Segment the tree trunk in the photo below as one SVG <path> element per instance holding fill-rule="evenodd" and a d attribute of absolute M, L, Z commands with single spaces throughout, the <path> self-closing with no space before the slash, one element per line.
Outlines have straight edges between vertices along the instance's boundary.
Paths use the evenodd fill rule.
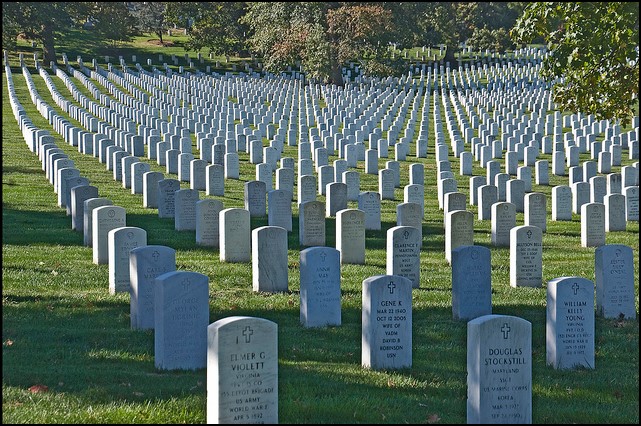
<path fill-rule="evenodd" d="M 51 62 L 57 62 L 55 47 L 53 31 L 52 26 L 46 23 L 43 27 L 42 35 L 43 51 L 43 59 L 45 64 L 49 64 Z"/>
<path fill-rule="evenodd" d="M 445 65 L 448 61 L 451 69 L 457 69 L 458 67 L 458 49 L 453 47 L 447 46 L 446 53 L 443 59 L 443 65 Z"/>
<path fill-rule="evenodd" d="M 330 47 L 330 56 L 329 60 L 330 64 L 330 69 L 329 82 L 341 87 L 345 85 L 344 84 L 342 73 L 342 69 L 341 65 L 338 60 L 338 55 L 335 48 Z"/>
<path fill-rule="evenodd" d="M 338 86 L 343 86 L 344 84 L 341 67 L 337 62 L 333 62 L 331 65 L 330 76 L 330 83 L 332 83 Z"/>

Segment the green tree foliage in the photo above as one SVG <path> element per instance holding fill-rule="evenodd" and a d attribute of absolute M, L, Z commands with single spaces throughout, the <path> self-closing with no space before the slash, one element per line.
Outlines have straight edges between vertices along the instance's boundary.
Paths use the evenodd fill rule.
<path fill-rule="evenodd" d="M 130 2 L 131 14 L 135 20 L 135 25 L 143 32 L 150 32 L 158 36 L 160 43 L 163 44 L 163 33 L 168 30 L 169 21 L 167 18 L 167 10 L 170 3 L 166 2 Z"/>
<path fill-rule="evenodd" d="M 301 63 L 310 77 L 330 79 L 338 84 L 340 77 L 340 68 L 336 71 L 339 66 L 336 45 L 332 50 L 331 41 L 327 36 L 327 10 L 331 7 L 337 8 L 339 3 L 285 2 L 249 2 L 246 14 L 240 19 L 249 26 L 252 32 L 248 40 L 251 49 L 259 54 L 263 59 L 265 69 L 276 72 L 284 70 L 288 66 Z"/>
<path fill-rule="evenodd" d="M 337 50 L 337 59 L 340 65 L 350 61 L 358 62 L 361 68 L 369 75 L 389 75 L 394 71 L 389 65 L 389 58 L 390 54 L 389 43 L 393 41 L 393 33 L 392 12 L 379 5 L 356 5 L 348 7 L 342 7 L 328 11 L 327 19 L 328 23 L 328 36 Z"/>
<path fill-rule="evenodd" d="M 551 55 L 544 59 L 541 75 L 555 83 L 554 88 L 555 101 L 564 109 L 593 115 L 599 119 L 616 119 L 625 124 L 629 123 L 634 114 L 633 106 L 638 102 L 639 78 L 639 4 L 635 2 L 537 2 L 528 5 L 512 31 L 513 38 L 519 43 L 528 43 L 538 36 L 542 36 L 546 42 Z"/>
<path fill-rule="evenodd" d="M 129 41 L 135 33 L 135 27 L 136 19 L 130 8 L 130 3 L 124 2 L 92 2 L 88 11 L 88 21 L 94 25 L 92 31 L 97 32 L 101 38 L 114 44 L 120 41 Z"/>
<path fill-rule="evenodd" d="M 447 45 L 445 61 L 454 64 L 456 60 L 456 55 L 459 51 L 459 45 L 471 39 L 476 47 L 480 47 L 483 39 L 482 48 L 491 48 L 498 45 L 498 50 L 506 50 L 511 44 L 506 40 L 505 35 L 513 26 L 525 6 L 524 2 L 439 2 L 437 3 L 428 3 L 425 18 L 426 33 L 432 44 L 441 43 Z"/>
<path fill-rule="evenodd" d="M 385 3 L 315 2 L 249 2 L 246 15 L 240 20 L 250 26 L 252 32 L 248 42 L 255 51 L 263 57 L 266 69 L 274 71 L 281 71 L 292 65 L 300 63 L 308 76 L 319 80 L 342 85 L 341 66 L 348 61 L 358 62 L 365 70 L 374 73 L 388 72 L 384 61 L 389 54 L 388 43 L 394 38 L 393 13 L 384 7 Z"/>
<path fill-rule="evenodd" d="M 508 30 L 501 28 L 491 30 L 486 26 L 483 27 L 474 31 L 471 37 L 466 40 L 466 45 L 476 51 L 482 51 L 487 49 L 491 51 L 502 52 L 514 47 L 514 44 L 511 39 Z"/>
<path fill-rule="evenodd" d="M 189 39 L 185 45 L 187 49 L 199 51 L 206 48 L 215 55 L 231 55 L 243 53 L 246 48 L 245 42 L 246 34 L 249 30 L 248 26 L 240 22 L 240 18 L 244 15 L 246 4 L 242 2 L 169 2 L 167 11 L 168 19 L 172 22 L 189 28 Z"/>
<path fill-rule="evenodd" d="M 89 15 L 91 3 L 83 2 L 3 2 L 3 47 L 6 38 L 14 40 L 19 35 L 42 45 L 43 53 L 44 62 L 56 61 L 55 39 L 58 34 L 72 26 L 83 23 Z M 9 42 L 9 46 L 16 45 Z M 5 26 L 7 31 L 5 36 Z"/>
<path fill-rule="evenodd" d="M 19 24 L 15 18 L 18 12 L 18 2 L 2 2 L 2 41 L 3 49 L 12 50 L 17 46 L 17 38 L 21 31 Z"/>

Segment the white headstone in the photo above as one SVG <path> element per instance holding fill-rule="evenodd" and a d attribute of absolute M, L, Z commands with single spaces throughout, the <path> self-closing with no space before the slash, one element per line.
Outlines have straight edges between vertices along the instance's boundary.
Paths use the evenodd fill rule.
<path fill-rule="evenodd" d="M 207 326 L 207 423 L 212 424 L 237 423 L 278 423 L 278 327 L 276 323 L 265 319 L 241 316 L 231 316 L 219 320 Z"/>
<path fill-rule="evenodd" d="M 501 423 L 505 424 L 518 423 L 532 423 L 532 331 L 530 322 L 519 317 L 493 314 L 475 318 L 467 323 L 467 423 Z"/>
<path fill-rule="evenodd" d="M 581 245 L 584 247 L 597 247 L 605 244 L 605 205 L 601 203 L 587 203 L 582 205 L 581 210 Z"/>
<path fill-rule="evenodd" d="M 608 244 L 598 247 L 595 251 L 595 262 L 596 312 L 600 317 L 615 319 L 623 318 L 636 319 L 635 286 L 633 250 L 630 246 L 618 244 Z"/>
<path fill-rule="evenodd" d="M 91 211 L 92 217 L 92 232 L 93 264 L 109 264 L 108 236 L 110 230 L 126 226 L 126 211 L 124 207 L 108 205 L 95 208 Z"/>
<path fill-rule="evenodd" d="M 251 231 L 252 243 L 251 247 L 252 255 L 252 263 L 253 291 L 271 293 L 284 292 L 288 292 L 288 257 L 287 230 L 278 226 L 262 226 Z"/>
<path fill-rule="evenodd" d="M 174 219 L 175 215 L 175 192 L 180 190 L 180 180 L 166 178 L 158 181 L 157 187 L 158 187 L 157 199 L 158 207 L 158 218 L 167 218 Z"/>
<path fill-rule="evenodd" d="M 594 300 L 594 283 L 587 279 L 575 276 L 555 278 L 547 283 L 546 320 L 546 363 L 556 369 L 595 368 L 595 323 Z"/>
<path fill-rule="evenodd" d="M 228 208 L 220 211 L 219 218 L 220 231 L 219 254 L 221 262 L 249 262 L 251 259 L 251 233 L 250 214 L 248 210 L 239 208 Z"/>
<path fill-rule="evenodd" d="M 540 228 L 544 234 L 547 229 L 547 199 L 545 194 L 540 192 L 532 192 L 525 195 L 524 208 L 524 225 L 536 226 Z"/>
<path fill-rule="evenodd" d="M 175 192 L 175 208 L 174 223 L 176 231 L 195 231 L 196 227 L 196 204 L 199 200 L 199 191 L 194 189 L 180 189 Z"/>
<path fill-rule="evenodd" d="M 292 195 L 290 191 L 283 189 L 268 191 L 267 197 L 268 209 L 268 226 L 278 226 L 283 228 L 290 233 L 292 230 Z"/>
<path fill-rule="evenodd" d="M 110 230 L 108 233 L 108 254 L 109 276 L 109 293 L 114 294 L 121 292 L 131 292 L 130 275 L 130 251 L 135 248 L 147 245 L 147 232 L 143 228 L 128 226 L 124 226 Z"/>
<path fill-rule="evenodd" d="M 206 275 L 191 271 L 171 271 L 155 277 L 154 300 L 154 363 L 156 368 L 162 370 L 193 370 L 202 369 L 207 366 L 207 329 L 209 321 L 209 280 Z"/>
<path fill-rule="evenodd" d="M 84 202 L 89 199 L 98 197 L 98 188 L 90 185 L 73 186 L 70 191 L 70 204 L 71 210 L 72 230 L 80 232 L 84 234 Z"/>
<path fill-rule="evenodd" d="M 411 281 L 412 288 L 420 288 L 420 257 L 421 245 L 420 232 L 417 227 L 409 226 L 396 226 L 388 229 L 386 239 L 386 269 L 387 275 L 395 275 L 404 277 Z"/>
<path fill-rule="evenodd" d="M 474 245 L 474 226 L 474 216 L 472 212 L 464 210 L 456 210 L 451 212 L 447 213 L 445 220 L 445 257 L 448 263 L 451 264 L 451 254 L 452 250 L 460 246 L 467 245 Z"/>
<path fill-rule="evenodd" d="M 300 251 L 300 322 L 305 327 L 314 327 L 341 326 L 341 298 L 340 253 L 337 249 L 327 247 L 311 247 Z"/>
<path fill-rule="evenodd" d="M 155 299 L 154 291 L 155 285 L 155 278 L 165 273 L 176 270 L 176 251 L 171 247 L 156 245 L 147 245 L 131 249 L 129 253 L 130 289 L 130 323 L 132 329 L 153 329 L 155 321 L 154 307 Z"/>
<path fill-rule="evenodd" d="M 101 197 L 96 197 L 94 198 L 89 198 L 84 201 L 83 218 L 83 241 L 84 245 L 89 247 L 93 247 L 93 211 L 95 208 L 107 205 L 113 205 L 113 202 L 111 200 Z"/>
<path fill-rule="evenodd" d="M 267 188 L 265 182 L 257 180 L 245 182 L 244 187 L 244 202 L 245 209 L 249 212 L 251 217 L 265 217 L 267 214 L 266 202 Z"/>
<path fill-rule="evenodd" d="M 524 225 L 513 227 L 510 232 L 510 285 L 513 287 L 542 287 L 542 231 L 539 227 L 533 226 Z"/>
<path fill-rule="evenodd" d="M 365 264 L 365 212 L 358 209 L 343 209 L 336 212 L 336 248 L 340 253 L 340 258 L 341 264 Z"/>
<path fill-rule="evenodd" d="M 469 320 L 474 318 L 492 313 L 491 278 L 491 256 L 490 249 L 476 245 L 460 246 L 452 250 L 452 310 L 453 318 Z"/>
<path fill-rule="evenodd" d="M 362 343 L 361 363 L 364 368 L 375 369 L 397 369 L 408 368 L 412 366 L 412 285 L 410 280 L 404 277 L 392 275 L 379 275 L 363 279 L 362 290 Z"/>
<path fill-rule="evenodd" d="M 223 209 L 223 203 L 218 200 L 207 198 L 196 202 L 196 244 L 198 245 L 219 248 L 220 238 L 220 213 Z"/>

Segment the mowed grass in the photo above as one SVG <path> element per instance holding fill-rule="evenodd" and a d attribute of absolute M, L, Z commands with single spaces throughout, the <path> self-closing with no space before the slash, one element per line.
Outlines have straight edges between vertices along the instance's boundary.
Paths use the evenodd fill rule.
<path fill-rule="evenodd" d="M 177 250 L 177 269 L 203 273 L 209 277 L 210 322 L 237 314 L 270 319 L 278 324 L 278 417 L 280 423 L 464 423 L 466 419 L 466 322 L 453 320 L 451 304 L 451 268 L 445 260 L 443 214 L 437 203 L 432 102 L 428 158 L 416 159 L 413 146 L 407 161 L 401 161 L 401 184 L 392 200 L 382 201 L 382 230 L 366 232 L 366 264 L 341 266 L 342 326 L 308 329 L 300 326 L 298 210 L 294 203 L 293 229 L 288 238 L 289 292 L 277 294 L 253 293 L 251 263 L 220 263 L 218 250 L 195 245 L 195 231 L 175 231 L 173 220 L 158 218 L 157 210 L 142 208 L 142 195 L 132 195 L 96 158 L 81 154 L 62 139 L 34 106 L 19 68 L 12 68 L 16 95 L 34 124 L 55 136 L 56 142 L 101 194 L 127 210 L 127 225 L 146 229 L 149 244 L 167 245 Z M 35 154 L 29 151 L 13 116 L 5 83 L 3 92 L 3 423 L 205 423 L 207 371 L 160 371 L 154 367 L 154 332 L 130 329 L 128 294 L 108 292 L 108 265 L 93 265 L 91 248 L 83 246 L 82 235 L 71 230 L 71 220 L 61 208 Z M 533 423 L 639 423 L 639 320 L 595 319 L 595 370 L 556 370 L 546 365 L 546 282 L 559 276 L 580 276 L 594 281 L 594 248 L 581 248 L 579 215 L 568 222 L 549 222 L 543 238 L 543 286 L 539 288 L 512 288 L 509 284 L 509 249 L 491 246 L 490 222 L 476 219 L 476 206 L 467 206 L 474 214 L 474 242 L 491 249 L 493 313 L 519 316 L 532 323 Z M 425 167 L 425 208 L 420 289 L 413 289 L 412 368 L 395 371 L 378 371 L 361 368 L 361 292 L 363 279 L 386 273 L 386 231 L 396 224 L 396 205 L 403 200 L 402 186 L 407 185 L 410 162 L 422 162 Z M 240 154 L 240 180 L 226 180 L 225 197 L 216 197 L 227 207 L 243 207 L 243 184 L 256 176 L 245 152 Z M 607 233 L 606 244 L 624 244 L 633 248 L 636 309 L 638 314 L 639 250 L 638 222 L 629 222 L 626 231 Z M 41 77 L 31 68 L 32 78 L 41 97 L 62 115 Z M 550 215 L 552 186 L 567 183 L 567 177 L 550 176 L 550 186 L 533 185 L 533 190 L 547 194 L 548 219 Z M 468 176 L 458 176 L 458 158 L 449 157 L 461 192 L 469 193 Z M 361 173 L 361 191 L 378 191 L 377 176 Z M 327 218 L 327 246 L 335 246 L 335 218 Z M 65 85 L 48 70 L 59 92 L 69 100 L 73 99 Z M 297 159 L 296 147 L 286 146 L 283 155 Z M 252 229 L 267 224 L 267 218 L 253 218 Z M 145 158 L 153 170 L 165 172 L 164 168 Z M 80 81 L 73 79 L 77 88 L 90 96 Z M 485 175 L 475 160 L 474 175 Z M 523 225 L 523 214 L 518 213 L 516 225 Z M 625 151 L 623 165 L 632 164 Z"/>

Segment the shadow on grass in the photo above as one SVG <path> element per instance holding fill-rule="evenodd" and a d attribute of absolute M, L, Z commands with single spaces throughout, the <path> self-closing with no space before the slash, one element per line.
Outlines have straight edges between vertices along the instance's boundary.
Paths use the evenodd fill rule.
<path fill-rule="evenodd" d="M 21 209 L 17 210 L 6 206 L 3 202 L 3 244 L 18 245 L 50 244 L 68 246 L 83 244 L 83 234 L 71 230 L 71 217 L 67 215 L 62 209 L 58 212 L 47 212 Z"/>
<path fill-rule="evenodd" d="M 296 296 L 296 292 L 273 294 L 247 294 L 249 298 L 262 300 L 262 307 L 238 309 L 232 307 L 210 308 L 210 323 L 229 316 L 244 315 L 268 319 L 278 324 L 279 392 L 280 421 L 286 423 L 296 421 L 304 423 L 371 422 L 371 410 L 386 416 L 380 421 L 398 423 L 412 406 L 424 417 L 438 412 L 445 422 L 463 422 L 465 417 L 466 384 L 466 346 L 467 320 L 453 320 L 450 307 L 414 307 L 412 313 L 412 367 L 398 370 L 369 370 L 361 367 L 361 308 L 343 307 L 341 326 L 306 328 L 301 325 L 298 306 L 272 308 L 284 297 Z M 154 367 L 154 331 L 131 330 L 129 322 L 129 305 L 122 296 L 100 299 L 79 296 L 39 296 L 3 295 L 3 341 L 12 343 L 3 347 L 3 385 L 26 389 L 35 384 L 47 385 L 51 392 L 72 394 L 88 405 L 117 402 L 140 403 L 147 401 L 168 401 L 188 395 L 201 398 L 206 394 L 206 369 L 160 371 Z M 493 306 L 493 314 L 518 316 L 532 322 L 533 398 L 538 406 L 590 410 L 603 396 L 602 383 L 594 383 L 595 371 L 570 372 L 553 370 L 546 363 L 545 307 L 517 304 Z M 621 342 L 638 345 L 638 320 L 621 326 L 618 321 L 596 319 L 599 368 L 616 375 L 603 357 L 625 350 Z M 551 420 L 548 412 L 538 413 L 535 409 L 534 418 Z M 579 397 L 565 390 L 570 388 L 583 388 Z M 622 335 L 614 342 L 609 336 L 613 331 Z M 567 420 L 585 417 L 576 413 Z"/>

